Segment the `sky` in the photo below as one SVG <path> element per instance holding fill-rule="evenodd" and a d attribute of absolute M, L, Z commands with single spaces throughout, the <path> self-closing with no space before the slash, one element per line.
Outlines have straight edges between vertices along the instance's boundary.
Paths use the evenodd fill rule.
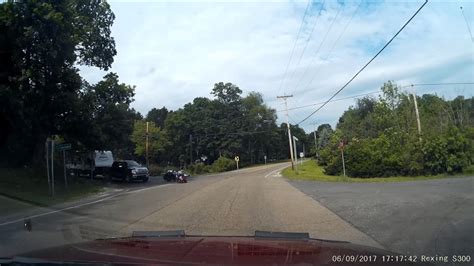
<path fill-rule="evenodd" d="M 161 1 L 133 2 L 113 1 L 109 3 L 116 17 L 111 33 L 115 39 L 117 53 L 110 71 L 118 73 L 121 82 L 136 86 L 133 107 L 144 115 L 152 108 L 160 108 L 164 106 L 170 110 L 176 110 L 197 97 L 213 97 L 210 93 L 216 82 L 231 82 L 243 90 L 243 96 L 252 91 L 261 92 L 267 105 L 277 110 L 278 122 L 286 121 L 283 101 L 275 97 L 282 95 L 294 95 L 287 100 L 289 109 L 325 101 L 339 89 L 381 49 L 425 1 L 421 0 L 406 1 L 313 0 L 309 1 L 208 1 L 167 2 Z M 474 42 L 467 28 L 474 29 L 474 1 L 430 1 L 387 48 L 335 98 L 342 98 L 380 90 L 384 82 L 391 80 L 401 86 L 424 83 L 474 82 Z M 326 123 L 335 126 L 338 119 L 347 108 L 355 103 L 355 98 L 330 103 L 300 125 L 307 131 L 313 130 L 315 125 Z M 474 96 L 474 85 L 452 85 L 448 86 L 415 86 L 416 94 L 433 93 L 449 99 L 459 95 L 470 97 Z M 319 106 L 312 106 L 289 110 L 289 122 L 296 125 Z M 100 81 L 106 72 L 93 68 L 80 66 L 81 75 L 92 84 Z"/>

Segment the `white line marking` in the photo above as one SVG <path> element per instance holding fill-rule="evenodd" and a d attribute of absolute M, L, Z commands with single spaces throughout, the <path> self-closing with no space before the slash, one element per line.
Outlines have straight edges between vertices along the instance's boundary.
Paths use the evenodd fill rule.
<path fill-rule="evenodd" d="M 60 212 L 67 210 L 81 207 L 97 203 L 101 202 L 119 195 L 121 194 L 116 194 L 118 195 L 114 195 L 110 196 L 94 201 L 81 204 L 68 207 L 61 209 L 48 212 L 34 215 L 11 221 L 0 224 L 0 226 L 2 226 L 18 222 L 22 221 L 27 218 L 35 218 L 44 216 Z"/>
<path fill-rule="evenodd" d="M 38 214 L 6 222 L 0 224 L 0 226 L 8 225 L 11 224 L 23 221 L 25 219 L 30 218 L 35 218 L 49 215 L 67 210 L 78 208 L 89 205 L 95 204 L 124 194 L 140 192 L 144 190 L 157 188 L 166 186 L 172 184 L 166 184 L 164 185 L 160 185 L 132 191 L 123 193 L 120 193 L 103 198 L 94 201 L 68 207 L 61 209 L 43 213 Z"/>
<path fill-rule="evenodd" d="M 286 165 L 285 166 L 277 169 L 270 172 L 266 175 L 265 174 L 265 178 L 269 178 L 268 177 L 276 172 L 278 172 L 290 166 Z"/>
<path fill-rule="evenodd" d="M 173 184 L 163 184 L 165 185 L 161 185 L 149 187 L 141 189 L 129 191 L 130 192 L 126 192 L 126 194 L 129 194 L 141 192 L 147 190 L 159 188 L 169 186 Z"/>

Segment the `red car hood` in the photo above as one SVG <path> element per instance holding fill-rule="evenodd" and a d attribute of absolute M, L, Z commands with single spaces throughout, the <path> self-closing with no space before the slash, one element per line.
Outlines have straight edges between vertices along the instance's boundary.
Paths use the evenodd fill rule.
<path fill-rule="evenodd" d="M 99 263 L 128 264 L 212 264 L 217 265 L 240 264 L 265 265 L 278 265 L 282 264 L 289 265 L 298 264 L 321 265 L 350 265 L 351 256 L 360 258 L 365 255 L 372 256 L 372 261 L 376 256 L 376 263 L 371 265 L 388 265 L 381 260 L 383 255 L 397 255 L 380 249 L 357 245 L 346 242 L 319 240 L 307 238 L 255 237 L 190 236 L 166 236 L 150 237 L 141 235 L 128 238 L 98 240 L 68 245 L 31 252 L 14 257 L 14 261 L 30 263 L 54 262 L 65 263 L 88 263 L 95 264 Z M 336 262 L 346 255 L 345 261 Z M 406 265 L 398 261 L 395 265 Z"/>

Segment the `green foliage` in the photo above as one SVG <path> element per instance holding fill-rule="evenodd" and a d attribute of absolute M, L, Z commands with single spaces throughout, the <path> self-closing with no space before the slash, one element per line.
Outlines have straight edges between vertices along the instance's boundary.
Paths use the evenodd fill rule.
<path fill-rule="evenodd" d="M 159 155 L 170 145 L 167 134 L 160 128 L 155 126 L 154 122 L 148 122 L 148 152 L 149 156 L 153 161 L 158 162 L 159 160 Z M 145 158 L 146 154 L 146 148 L 147 122 L 143 120 L 139 120 L 134 123 L 134 127 L 133 132 L 131 135 L 131 139 L 135 146 L 135 150 L 134 151 L 135 155 Z"/>
<path fill-rule="evenodd" d="M 196 163 L 190 166 L 188 169 L 192 174 L 203 174 L 211 172 L 211 166 L 205 164 L 201 162 L 200 163 Z"/>
<path fill-rule="evenodd" d="M 1 161 L 6 161 L 10 164 L 30 163 L 33 158 L 42 162 L 45 137 L 54 134 L 66 135 L 72 131 L 71 121 L 76 121 L 76 117 L 82 117 L 83 106 L 80 97 L 83 83 L 76 65 L 86 65 L 108 70 L 113 62 L 113 57 L 116 53 L 115 43 L 109 31 L 115 17 L 106 1 L 77 1 L 67 0 L 46 2 L 42 1 L 10 1 L 0 3 L 0 65 L 0 117 L 5 120 L 4 126 L 7 130 L 4 142 L 0 149 Z"/>
<path fill-rule="evenodd" d="M 433 138 L 425 141 L 423 147 L 424 159 L 426 171 L 432 174 L 437 174 L 446 172 L 451 173 L 461 172 L 472 163 L 469 158 L 473 154 L 469 154 L 472 149 L 472 140 L 470 144 L 465 135 L 456 128 L 452 128 L 446 135 Z"/>
<path fill-rule="evenodd" d="M 150 110 L 146 116 L 146 120 L 151 122 L 155 123 L 155 125 L 163 129 L 165 125 L 165 121 L 169 113 L 168 109 L 164 107 L 160 108 L 162 109 L 153 108 Z"/>
<path fill-rule="evenodd" d="M 148 168 L 150 176 L 159 176 L 163 174 L 167 170 L 161 166 L 157 164 L 151 163 Z"/>
<path fill-rule="evenodd" d="M 212 172 L 221 172 L 228 171 L 236 169 L 236 163 L 234 160 L 224 157 L 219 157 L 211 166 Z"/>
<path fill-rule="evenodd" d="M 414 176 L 424 174 L 435 175 L 445 173 L 451 174 L 461 172 L 473 163 L 474 120 L 472 120 L 472 99 L 465 99 L 460 96 L 451 101 L 447 101 L 434 95 L 425 95 L 417 98 L 420 113 L 423 136 L 418 136 L 413 96 L 401 92 L 393 82 L 387 82 L 382 87 L 383 94 L 378 100 L 371 98 L 365 98 L 358 100 L 355 107 L 351 107 L 340 118 L 337 127 L 328 144 L 320 153 L 319 164 L 323 166 L 326 174 L 337 175 L 342 174 L 342 159 L 339 144 L 342 141 L 346 142 L 344 149 L 345 162 L 347 174 L 352 177 L 379 177 L 400 175 L 404 176 L 409 175 Z"/>

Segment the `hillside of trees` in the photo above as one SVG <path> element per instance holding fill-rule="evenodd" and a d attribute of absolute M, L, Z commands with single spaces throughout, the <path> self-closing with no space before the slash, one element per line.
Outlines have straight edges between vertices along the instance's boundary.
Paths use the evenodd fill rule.
<path fill-rule="evenodd" d="M 144 117 L 131 107 L 136 87 L 120 82 L 117 73 L 108 73 L 97 84 L 90 84 L 80 76 L 79 66 L 95 67 L 106 71 L 111 68 L 116 53 L 115 42 L 110 32 L 115 16 L 105 1 L 65 1 L 55 2 L 30 1 L 20 2 L 11 1 L 0 3 L 0 125 L 0 166 L 5 167 L 44 167 L 45 142 L 47 138 L 54 138 L 57 143 L 71 143 L 74 151 L 112 150 L 117 159 L 137 159 L 145 163 L 145 152 L 146 122 L 149 123 L 149 151 L 150 163 L 183 166 L 199 160 L 209 164 L 221 157 L 231 158 L 239 154 L 242 164 L 262 163 L 265 155 L 270 159 L 288 159 L 286 125 L 276 125 L 276 112 L 264 104 L 261 94 L 253 92 L 243 97 L 240 88 L 230 83 L 218 83 L 212 88 L 202 88 L 211 93 L 212 98 L 197 98 L 176 111 L 168 111 L 165 107 L 153 109 Z M 302 140 L 301 144 L 306 143 L 306 135 L 302 129 L 293 126 L 293 133 Z"/>
<path fill-rule="evenodd" d="M 276 111 L 266 106 L 260 93 L 252 91 L 242 98 L 242 90 L 234 84 L 220 82 L 215 84 L 211 91 L 213 98 L 199 97 L 175 111 L 169 111 L 165 108 L 150 110 L 144 119 L 135 121 L 135 128 L 132 139 L 136 146 L 135 155 L 143 161 L 145 154 L 146 122 L 149 122 L 149 154 L 151 162 L 155 163 L 182 166 L 198 162 L 209 164 L 221 157 L 232 158 L 237 155 L 241 158 L 241 164 L 264 163 L 264 155 L 269 160 L 276 160 L 287 159 L 289 154 L 286 124 L 276 125 L 277 118 Z M 301 139 L 300 150 L 303 144 L 309 147 L 308 138 L 304 130 L 292 125 L 292 134 Z"/>
<path fill-rule="evenodd" d="M 320 151 L 319 164 L 323 166 L 326 173 L 332 175 L 341 175 L 342 171 L 341 143 L 343 143 L 346 171 L 350 177 L 367 177 L 432 175 L 444 173 L 459 173 L 472 168 L 474 157 L 474 98 L 466 99 L 461 95 L 449 101 L 432 94 L 426 94 L 416 97 L 418 105 L 421 128 L 421 134 L 418 133 L 413 95 L 401 91 L 394 82 L 388 82 L 381 87 L 383 94 L 378 98 L 366 97 L 358 100 L 355 106 L 351 107 L 340 117 L 335 130 L 331 135 L 330 140 Z"/>

